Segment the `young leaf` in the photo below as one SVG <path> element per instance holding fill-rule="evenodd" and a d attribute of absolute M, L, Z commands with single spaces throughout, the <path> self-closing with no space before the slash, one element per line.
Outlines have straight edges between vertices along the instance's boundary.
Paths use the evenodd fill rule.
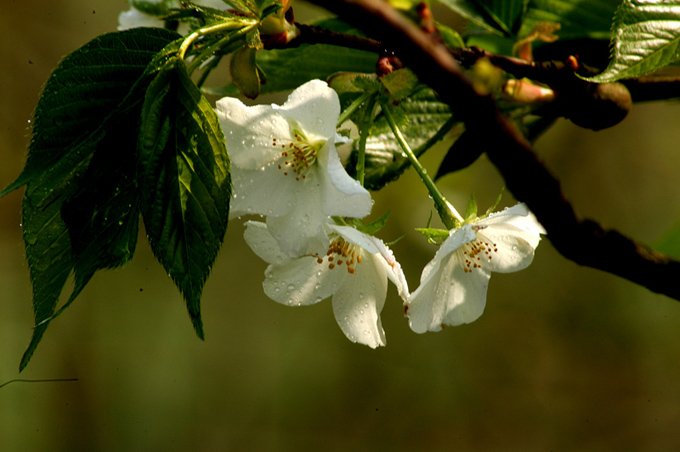
<path fill-rule="evenodd" d="M 226 231 L 231 190 L 230 167 L 223 135 L 216 114 L 190 78 L 181 59 L 171 60 L 164 66 L 148 89 L 143 106 L 138 147 L 139 152 L 138 181 L 141 192 L 141 212 L 153 253 L 167 271 L 184 296 L 195 331 L 200 338 L 204 337 L 200 309 L 200 298 L 204 284 L 214 262 Z"/>
<path fill-rule="evenodd" d="M 102 144 L 115 148 L 124 136 L 134 135 L 135 117 L 131 116 L 132 128 L 110 136 L 104 133 L 115 118 L 129 118 L 121 109 L 130 91 L 156 53 L 180 35 L 161 29 L 135 29 L 106 35 L 97 38 L 71 54 L 56 68 L 46 85 L 34 114 L 33 133 L 26 166 L 17 180 L 4 190 L 2 195 L 27 183 L 23 204 L 23 232 L 32 284 L 34 313 L 36 326 L 30 343 L 21 361 L 20 370 L 28 364 L 53 315 L 65 282 L 74 265 L 70 235 L 63 217 L 63 206 L 79 189 L 93 155 Z M 97 190 L 90 185 L 89 190 Z"/>
<path fill-rule="evenodd" d="M 638 77 L 655 71 L 680 60 L 680 0 L 625 0 L 617 10 L 612 31 L 612 60 L 605 71 L 586 80 L 599 83 L 612 82 L 620 79 Z"/>

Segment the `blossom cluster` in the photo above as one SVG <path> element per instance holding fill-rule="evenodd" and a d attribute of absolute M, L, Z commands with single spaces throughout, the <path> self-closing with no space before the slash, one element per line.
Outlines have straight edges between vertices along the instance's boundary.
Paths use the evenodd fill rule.
<path fill-rule="evenodd" d="M 390 249 L 379 239 L 362 231 L 356 220 L 370 215 L 373 203 L 370 193 L 345 171 L 336 146 L 351 141 L 336 132 L 341 106 L 337 95 L 324 81 L 313 80 L 294 90 L 283 105 L 259 105 L 248 107 L 235 98 L 223 98 L 217 102 L 216 108 L 232 163 L 233 196 L 230 219 L 252 214 L 263 216 L 265 221 L 247 221 L 244 237 L 252 250 L 268 264 L 263 285 L 266 295 L 277 302 L 292 306 L 311 305 L 331 296 L 336 320 L 345 335 L 352 341 L 375 348 L 386 343 L 380 316 L 386 297 L 388 281 L 392 281 L 402 299 L 411 329 L 418 333 L 440 330 L 444 325 L 457 325 L 474 321 L 484 310 L 490 272 L 513 272 L 524 268 L 531 263 L 543 229 L 525 205 L 521 204 L 485 217 L 468 219 L 460 228 L 452 229 L 431 262 L 423 270 L 420 287 L 410 295 L 404 274 Z"/>

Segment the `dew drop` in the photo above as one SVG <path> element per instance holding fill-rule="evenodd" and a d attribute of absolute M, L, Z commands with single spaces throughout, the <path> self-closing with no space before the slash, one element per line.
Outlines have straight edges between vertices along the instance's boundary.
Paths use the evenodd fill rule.
<path fill-rule="evenodd" d="M 293 291 L 295 288 L 295 286 L 291 284 L 290 285 L 289 284 L 287 288 L 288 290 L 289 291 Z"/>
<path fill-rule="evenodd" d="M 365 336 L 368 336 L 370 334 L 368 330 L 364 330 L 364 332 L 363 332 Z"/>

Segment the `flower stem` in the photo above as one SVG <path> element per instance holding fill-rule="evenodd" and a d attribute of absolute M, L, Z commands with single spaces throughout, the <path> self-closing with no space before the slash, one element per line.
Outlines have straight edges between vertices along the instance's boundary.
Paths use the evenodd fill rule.
<path fill-rule="evenodd" d="M 339 127 L 360 107 L 370 96 L 374 94 L 373 92 L 365 92 L 352 102 L 340 115 L 337 122 L 337 127 Z"/>
<path fill-rule="evenodd" d="M 373 120 L 373 114 L 377 99 L 376 97 L 370 97 L 366 104 L 359 126 L 360 134 L 358 150 L 358 156 L 356 166 L 357 179 L 362 186 L 364 185 L 365 167 L 365 153 L 367 140 Z"/>
<path fill-rule="evenodd" d="M 390 106 L 386 103 L 380 103 L 385 117 L 399 144 L 423 182 L 426 186 L 434 202 L 437 211 L 443 223 L 449 229 L 457 228 L 459 224 L 465 222 L 459 213 L 455 210 L 438 189 L 426 170 L 419 161 L 404 138 L 390 110 Z"/>

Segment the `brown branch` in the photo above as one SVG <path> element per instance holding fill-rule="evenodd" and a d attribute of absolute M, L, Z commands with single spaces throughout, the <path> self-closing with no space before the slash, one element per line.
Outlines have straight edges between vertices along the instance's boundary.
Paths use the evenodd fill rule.
<path fill-rule="evenodd" d="M 419 78 L 435 90 L 466 123 L 467 130 L 475 133 L 491 160 L 503 176 L 508 187 L 519 200 L 526 203 L 546 229 L 550 240 L 561 254 L 579 264 L 599 269 L 622 277 L 662 294 L 680 301 L 680 285 L 675 281 L 680 274 L 680 263 L 637 242 L 613 230 L 606 230 L 594 221 L 580 219 L 562 193 L 559 183 L 537 158 L 524 138 L 508 118 L 500 113 L 491 98 L 475 92 L 471 82 L 447 49 L 420 30 L 382 0 L 349 0 L 326 2 L 315 1 L 397 51 L 401 59 L 418 74 Z"/>

